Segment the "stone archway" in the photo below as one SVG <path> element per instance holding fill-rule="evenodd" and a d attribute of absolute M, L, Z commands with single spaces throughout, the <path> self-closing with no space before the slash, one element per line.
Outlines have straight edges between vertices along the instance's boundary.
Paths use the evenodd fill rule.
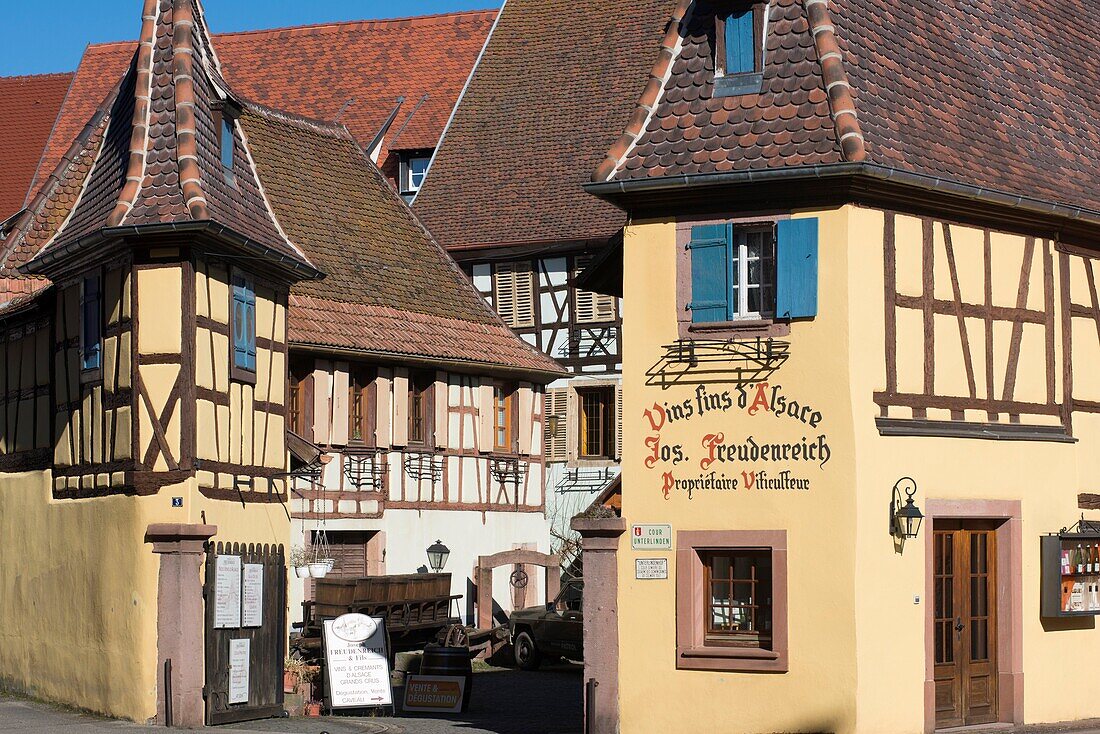
<path fill-rule="evenodd" d="M 514 549 L 485 556 L 479 556 L 476 572 L 477 586 L 477 628 L 482 629 L 490 629 L 493 625 L 492 574 L 495 568 L 508 565 L 531 566 L 539 566 L 544 567 L 546 600 L 556 599 L 560 586 L 560 557 L 555 554 L 549 554 L 527 549 Z"/>

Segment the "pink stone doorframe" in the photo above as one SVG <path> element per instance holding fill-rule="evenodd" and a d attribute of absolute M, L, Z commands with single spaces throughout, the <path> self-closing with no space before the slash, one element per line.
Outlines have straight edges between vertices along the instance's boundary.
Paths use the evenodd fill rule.
<path fill-rule="evenodd" d="M 554 554 L 545 554 L 537 551 L 525 549 L 515 549 L 486 556 L 479 556 L 475 576 L 477 583 L 477 628 L 485 630 L 493 627 L 492 573 L 494 569 L 501 566 L 519 564 L 541 566 L 545 569 L 546 600 L 552 600 L 556 598 L 560 588 L 560 558 Z"/>
<path fill-rule="evenodd" d="M 1024 676 L 1022 666 L 1023 633 L 1022 570 L 1022 513 L 1020 500 L 962 500 L 928 499 L 926 512 L 928 519 L 924 531 L 926 587 L 925 640 L 925 686 L 924 691 L 925 733 L 930 734 L 935 731 L 934 631 L 933 616 L 934 590 L 934 555 L 933 532 L 937 520 L 983 520 L 1000 521 L 996 528 L 996 563 L 998 722 L 1019 725 L 1024 724 L 1023 695 Z"/>
<path fill-rule="evenodd" d="M 166 725 L 166 702 L 170 708 L 172 726 L 184 728 L 201 728 L 205 721 L 205 705 L 202 693 L 204 684 L 204 610 L 202 582 L 200 576 L 205 543 L 218 532 L 214 525 L 171 523 L 157 523 L 148 526 L 145 541 L 153 544 L 153 552 L 160 556 L 157 615 L 157 722 Z M 171 679 L 169 687 L 165 679 L 166 660 L 170 660 Z M 170 700 L 166 694 L 170 687 Z"/>

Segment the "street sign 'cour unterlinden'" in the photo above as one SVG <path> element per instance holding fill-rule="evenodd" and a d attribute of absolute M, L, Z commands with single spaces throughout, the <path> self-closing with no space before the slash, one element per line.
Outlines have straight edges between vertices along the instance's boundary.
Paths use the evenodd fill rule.
<path fill-rule="evenodd" d="M 632 526 L 631 535 L 631 547 L 635 550 L 670 550 L 672 546 L 672 527 L 668 524 L 638 524 Z"/>

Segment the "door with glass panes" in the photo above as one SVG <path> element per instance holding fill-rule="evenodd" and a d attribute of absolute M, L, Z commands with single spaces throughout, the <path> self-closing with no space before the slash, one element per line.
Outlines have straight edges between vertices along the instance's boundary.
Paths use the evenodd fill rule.
<path fill-rule="evenodd" d="M 934 617 L 934 665 L 936 728 L 997 722 L 997 701 L 996 640 L 997 615 L 995 529 L 986 522 L 936 521 L 933 534 L 934 554 L 934 596 L 932 610 Z"/>

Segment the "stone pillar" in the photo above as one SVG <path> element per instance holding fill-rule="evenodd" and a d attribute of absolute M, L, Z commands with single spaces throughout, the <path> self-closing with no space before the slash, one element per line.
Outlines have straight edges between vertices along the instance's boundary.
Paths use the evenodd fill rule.
<path fill-rule="evenodd" d="M 201 570 L 204 554 L 204 543 L 217 533 L 216 525 L 169 523 L 156 523 L 148 526 L 145 541 L 153 544 L 153 552 L 160 555 L 157 622 L 158 681 L 157 720 L 165 724 L 165 660 L 171 660 L 171 704 L 173 725 L 182 728 L 196 728 L 204 726 L 204 702 L 202 694 L 204 683 L 204 609 Z"/>
<path fill-rule="evenodd" d="M 585 733 L 590 734 L 617 734 L 619 729 L 618 666 L 619 641 L 617 619 L 617 553 L 620 537 L 626 530 L 625 520 L 617 517 L 600 519 L 576 517 L 571 522 L 571 527 L 580 534 L 582 539 L 584 574 L 583 607 L 584 681 L 596 680 L 593 721 L 586 723 Z M 589 689 L 586 684 L 585 718 L 591 705 L 587 699 Z"/>

